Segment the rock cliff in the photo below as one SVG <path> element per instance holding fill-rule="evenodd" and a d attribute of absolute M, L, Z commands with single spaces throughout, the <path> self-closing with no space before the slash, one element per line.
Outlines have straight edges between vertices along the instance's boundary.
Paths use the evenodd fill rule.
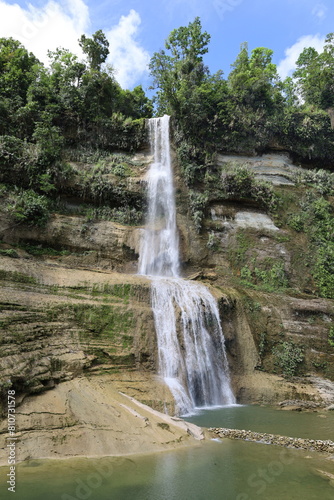
<path fill-rule="evenodd" d="M 38 434 L 44 454 L 48 448 L 55 454 L 68 454 L 82 421 L 78 413 L 85 410 L 95 383 L 99 386 L 95 410 L 97 415 L 103 407 L 101 392 L 110 386 L 109 405 L 118 390 L 153 408 L 173 414 L 173 400 L 168 390 L 156 376 L 158 368 L 157 347 L 150 301 L 150 281 L 136 274 L 139 244 L 143 218 L 137 214 L 145 209 L 145 173 L 151 157 L 145 151 L 128 158 L 121 176 L 102 173 L 100 178 L 104 200 L 102 205 L 96 201 L 93 183 L 83 191 L 81 183 L 92 166 L 71 162 L 75 173 L 64 186 L 62 196 L 44 227 L 14 221 L 10 208 L 12 192 L 3 192 L 0 219 L 0 272 L 1 288 L 0 311 L 0 378 L 3 413 L 7 388 L 15 389 L 19 406 L 19 430 L 27 444 L 21 449 L 25 459 L 32 439 Z M 318 380 L 334 379 L 332 336 L 334 308 L 332 299 L 320 297 L 308 263 L 312 247 L 307 245 L 307 236 L 288 224 L 298 212 L 298 201 L 307 189 L 297 183 L 296 176 L 301 169 L 285 154 L 272 153 L 261 157 L 218 156 L 210 177 L 196 187 L 198 193 L 205 196 L 205 203 L 195 211 L 192 196 L 174 157 L 179 232 L 184 276 L 201 281 L 211 288 L 219 303 L 233 386 L 238 402 L 277 403 L 285 399 L 311 400 L 325 406 L 327 402 Z M 256 178 L 268 180 L 281 201 L 274 212 L 268 210 L 258 198 L 236 191 L 227 193 L 217 188 L 232 163 L 252 171 Z M 71 437 L 67 432 L 68 446 L 61 442 L 60 431 L 66 425 L 71 427 Z M 74 393 L 76 389 L 87 402 L 75 401 Z M 201 214 L 201 230 L 196 223 L 196 212 Z M 104 423 L 99 421 L 96 426 L 104 429 Z M 2 424 L 2 439 L 6 429 Z M 101 441 L 104 432 L 98 430 Z M 114 211 L 103 211 L 106 206 Z"/>

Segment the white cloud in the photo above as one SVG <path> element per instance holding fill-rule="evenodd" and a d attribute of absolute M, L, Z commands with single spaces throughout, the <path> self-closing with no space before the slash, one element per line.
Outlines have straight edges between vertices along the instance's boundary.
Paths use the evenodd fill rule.
<path fill-rule="evenodd" d="M 300 54 L 304 48 L 311 47 L 315 48 L 318 52 L 322 52 L 325 40 L 325 38 L 318 35 L 306 35 L 299 38 L 295 44 L 285 50 L 285 58 L 280 61 L 277 67 L 278 72 L 282 79 L 284 79 L 288 76 L 291 76 L 292 72 L 296 69 L 296 62 Z"/>
<path fill-rule="evenodd" d="M 323 3 L 319 3 L 315 5 L 312 11 L 312 14 L 320 20 L 320 21 L 326 17 L 327 8 Z"/>
<path fill-rule="evenodd" d="M 40 60 L 46 63 L 48 62 L 47 54 L 47 50 L 54 50 L 58 47 L 64 47 L 77 54 L 82 55 L 80 47 L 78 45 L 78 38 L 88 29 L 90 22 L 88 8 L 83 0 L 65 0 L 60 3 L 50 0 L 42 7 L 38 8 L 29 3 L 26 9 L 25 9 L 16 4 L 8 4 L 0 0 L 0 36 L 5 37 L 12 37 L 20 41 L 28 50 L 33 52 Z"/>
<path fill-rule="evenodd" d="M 141 23 L 141 19 L 138 13 L 133 8 L 127 16 L 121 16 L 119 23 L 106 33 L 107 38 L 110 44 L 109 48 L 110 52 L 107 61 L 115 68 L 115 76 L 117 80 L 123 88 L 127 88 L 131 86 L 142 76 L 147 72 L 148 65 L 150 58 L 149 53 L 142 48 L 136 40 L 136 36 Z"/>
<path fill-rule="evenodd" d="M 83 0 L 63 0 L 59 2 L 48 0 L 43 7 L 35 7 L 31 4 L 27 4 L 27 8 L 23 8 L 16 4 L 9 4 L 4 1 L 0 0 L 0 37 L 12 37 L 20 41 L 28 50 L 32 52 L 44 63 L 48 64 L 47 50 L 54 50 L 58 47 L 66 48 L 81 58 L 83 54 L 77 41 L 83 33 L 87 34 L 90 27 L 90 17 L 88 7 Z M 150 57 L 147 51 L 142 48 L 136 40 L 141 20 L 140 16 L 134 9 L 126 16 L 121 16 L 119 23 L 105 32 L 110 44 L 110 53 L 107 61 L 115 68 L 115 76 L 122 87 L 131 87 L 145 74 Z"/>

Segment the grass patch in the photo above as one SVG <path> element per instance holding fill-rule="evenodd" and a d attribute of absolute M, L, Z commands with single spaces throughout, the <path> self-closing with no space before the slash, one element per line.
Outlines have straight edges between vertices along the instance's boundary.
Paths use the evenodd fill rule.
<path fill-rule="evenodd" d="M 158 421 L 157 426 L 164 430 L 169 431 L 171 432 L 169 424 L 164 422 L 159 422 Z"/>
<path fill-rule="evenodd" d="M 10 271 L 0 270 L 0 280 L 3 280 L 16 282 L 20 283 L 37 284 L 37 282 L 35 278 L 23 274 L 15 271 Z"/>
<path fill-rule="evenodd" d="M 70 251 L 66 250 L 58 250 L 54 248 L 49 247 L 45 247 L 42 245 L 37 245 L 25 244 L 21 246 L 26 252 L 34 256 L 41 256 L 45 255 L 58 256 L 64 256 L 69 255 L 72 253 Z"/>
<path fill-rule="evenodd" d="M 19 256 L 15 250 L 13 249 L 0 249 L 0 255 L 1 255 L 12 258 L 18 258 Z"/>
<path fill-rule="evenodd" d="M 134 326 L 135 320 L 132 312 L 120 306 L 102 305 L 74 304 L 69 305 L 68 304 L 58 306 L 48 310 L 48 317 L 50 322 L 63 316 L 72 321 L 81 329 L 81 336 L 86 339 L 90 337 L 95 338 L 108 338 L 122 341 L 124 336 L 124 344 L 129 346 L 131 337 L 126 335 Z"/>

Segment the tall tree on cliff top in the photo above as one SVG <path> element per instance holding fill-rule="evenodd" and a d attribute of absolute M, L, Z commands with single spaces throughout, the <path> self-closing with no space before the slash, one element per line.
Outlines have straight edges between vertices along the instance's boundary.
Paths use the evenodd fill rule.
<path fill-rule="evenodd" d="M 243 43 L 239 54 L 235 62 L 231 65 L 232 70 L 228 78 L 228 82 L 232 98 L 244 105 L 249 106 L 255 110 L 260 109 L 272 111 L 274 107 L 282 101 L 282 96 L 281 92 L 282 88 L 277 71 L 276 65 L 272 63 L 272 58 L 273 52 L 271 49 L 260 47 L 253 49 L 249 58 L 247 43 Z"/>
<path fill-rule="evenodd" d="M 27 119 L 26 106 L 29 99 L 29 87 L 38 77 L 39 70 L 42 65 L 34 55 L 28 52 L 20 42 L 11 38 L 0 38 L 0 134 L 17 134 L 21 136 L 22 132 L 30 121 Z"/>
<path fill-rule="evenodd" d="M 325 110 L 334 107 L 334 32 L 327 35 L 322 53 L 318 53 L 314 48 L 310 47 L 303 50 L 297 61 L 297 68 L 293 76 L 296 78 L 300 93 L 306 104 L 315 105 Z"/>
<path fill-rule="evenodd" d="M 182 98 L 181 93 L 182 87 L 196 87 L 202 82 L 207 71 L 204 65 L 202 56 L 208 51 L 207 46 L 210 40 L 210 35 L 206 32 L 202 32 L 200 19 L 198 17 L 186 27 L 181 27 L 172 31 L 164 44 L 168 53 L 164 50 L 154 53 L 150 63 L 150 68 L 154 81 L 154 88 L 158 89 L 156 100 L 158 113 L 166 112 L 171 113 L 180 111 Z"/>
<path fill-rule="evenodd" d="M 79 40 L 79 44 L 85 54 L 87 55 L 89 64 L 91 69 L 96 71 L 100 71 L 102 65 L 106 60 L 108 56 L 109 52 L 109 43 L 105 35 L 102 30 L 97 30 L 92 36 L 92 38 L 88 38 L 83 34 Z"/>

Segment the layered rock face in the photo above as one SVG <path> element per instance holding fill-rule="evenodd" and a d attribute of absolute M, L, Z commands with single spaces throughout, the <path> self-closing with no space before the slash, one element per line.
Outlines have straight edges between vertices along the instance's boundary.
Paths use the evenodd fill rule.
<path fill-rule="evenodd" d="M 61 202 L 68 207 L 63 212 L 55 211 L 44 228 L 13 222 L 6 207 L 1 210 L 0 276 L 1 284 L 0 315 L 1 352 L 0 359 L 0 377 L 3 411 L 7 388 L 15 388 L 22 414 L 20 430 L 31 437 L 37 425 L 36 415 L 43 399 L 52 408 L 51 394 L 64 386 L 75 390 L 77 380 L 104 376 L 104 384 L 121 391 L 158 410 L 173 413 L 173 400 L 168 390 L 156 377 L 158 366 L 157 346 L 150 302 L 150 284 L 146 278 L 136 275 L 140 237 L 144 221 L 128 222 L 90 218 L 80 212 L 83 201 L 76 195 L 81 189 L 72 179 Z M 209 189 L 201 233 L 197 233 L 189 207 L 187 190 L 174 157 L 177 201 L 177 219 L 184 276 L 201 281 L 209 286 L 219 303 L 233 388 L 239 402 L 276 403 L 283 400 L 312 400 L 326 407 L 329 400 L 318 380 L 334 379 L 333 364 L 334 350 L 329 341 L 334 315 L 333 300 L 316 297 L 311 275 L 300 263 L 304 242 L 303 235 L 298 235 L 252 200 L 233 198 L 223 199 L 213 190 Z M 289 197 L 301 196 L 293 180 L 294 166 L 289 164 L 287 157 L 271 155 L 270 158 L 243 158 L 250 168 L 258 169 L 256 175 L 269 177 Z M 150 158 L 147 152 L 132 158 L 132 170 L 126 181 L 129 209 L 138 207 L 138 199 L 145 199 L 145 174 Z M 250 286 L 242 280 L 249 275 L 269 277 L 272 269 L 284 274 L 283 286 L 276 290 Z M 285 349 L 284 344 L 302 349 L 302 361 L 296 360 L 293 375 L 287 378 L 285 372 L 290 366 L 284 365 L 279 349 Z M 53 416 L 42 421 L 46 429 L 61 428 L 65 422 L 54 423 Z M 218 157 L 217 169 L 223 169 L 229 157 Z M 66 390 L 62 395 L 62 405 L 67 401 Z M 271 170 L 264 171 L 269 161 Z M 118 185 L 113 176 L 112 185 Z"/>

